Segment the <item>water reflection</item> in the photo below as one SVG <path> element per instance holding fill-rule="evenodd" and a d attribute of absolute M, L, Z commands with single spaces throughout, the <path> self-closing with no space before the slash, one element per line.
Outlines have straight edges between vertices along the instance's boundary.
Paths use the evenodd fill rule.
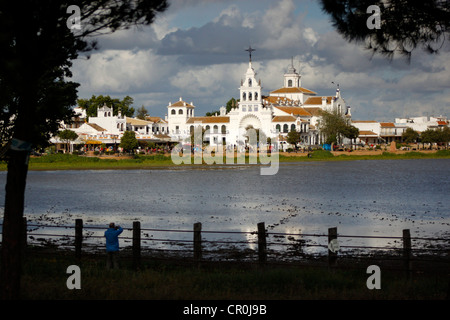
<path fill-rule="evenodd" d="M 35 223 L 58 225 L 73 225 L 76 218 L 82 218 L 85 225 L 105 228 L 111 220 L 130 229 L 133 221 L 141 221 L 142 228 L 181 230 L 191 230 L 194 222 L 202 222 L 203 230 L 248 232 L 256 231 L 257 222 L 265 222 L 268 232 L 285 233 L 326 234 L 329 227 L 338 227 L 338 234 L 400 236 L 402 228 L 410 228 L 413 236 L 429 236 L 449 232 L 449 225 L 450 161 L 446 159 L 426 159 L 428 160 L 321 162 L 310 162 L 282 165 L 275 176 L 261 176 L 259 168 L 247 166 L 225 167 L 203 167 L 194 169 L 74 171 L 30 171 L 27 182 L 25 214 L 30 224 Z M 220 238 L 246 241 L 254 237 L 248 234 L 229 234 Z M 281 245 L 295 245 L 298 237 L 274 238 Z M 180 233 L 171 235 L 175 240 L 190 239 L 192 235 Z M 4 188 L 0 188 L 1 215 L 3 211 Z M 0 172 L 0 184 L 5 185 L 6 173 Z M 374 239 L 366 240 L 369 245 L 378 245 L 381 241 Z M 219 239 L 219 235 L 207 234 L 207 238 Z M 151 231 L 149 236 L 157 237 Z M 343 246 L 347 240 L 342 237 Z M 251 243 L 249 249 L 256 249 Z"/>

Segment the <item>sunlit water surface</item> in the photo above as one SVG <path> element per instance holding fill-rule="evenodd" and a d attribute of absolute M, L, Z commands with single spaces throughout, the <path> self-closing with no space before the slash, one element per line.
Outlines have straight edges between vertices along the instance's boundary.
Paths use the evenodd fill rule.
<path fill-rule="evenodd" d="M 247 165 L 236 167 L 226 167 L 196 166 L 184 169 L 126 170 L 60 171 L 30 171 L 27 180 L 25 214 L 29 224 L 35 223 L 73 226 L 75 219 L 82 218 L 85 225 L 103 227 L 112 221 L 131 229 L 133 221 L 140 221 L 142 228 L 181 230 L 191 230 L 194 223 L 201 222 L 204 231 L 256 231 L 257 223 L 264 222 L 268 232 L 318 234 L 326 234 L 329 227 L 337 227 L 340 235 L 402 236 L 402 229 L 410 229 L 412 236 L 437 236 L 448 235 L 450 218 L 450 159 L 421 159 L 417 160 L 377 160 L 330 162 L 303 162 L 281 165 L 277 174 L 270 176 L 260 175 L 260 168 Z M 212 238 L 251 238 L 251 236 L 238 234 L 220 235 L 211 234 Z M 0 190 L 0 218 L 3 218 L 5 192 L 3 186 Z M 173 240 L 193 236 L 183 233 L 175 233 L 170 236 Z M 0 185 L 4 186 L 6 182 L 6 172 L 0 172 Z M 369 240 L 369 245 L 376 244 L 377 240 Z"/>

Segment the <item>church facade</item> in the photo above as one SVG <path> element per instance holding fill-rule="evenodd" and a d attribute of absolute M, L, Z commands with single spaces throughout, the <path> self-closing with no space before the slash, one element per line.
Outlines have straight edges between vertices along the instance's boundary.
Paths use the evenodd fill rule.
<path fill-rule="evenodd" d="M 166 118 L 168 125 L 168 134 L 173 141 L 188 142 L 196 127 L 200 126 L 204 132 L 203 141 L 208 141 L 212 144 L 233 145 L 244 145 L 248 142 L 247 129 L 253 129 L 264 137 L 269 138 L 273 141 L 278 141 L 278 147 L 282 147 L 288 132 L 294 130 L 300 133 L 300 145 L 308 146 L 322 143 L 322 138 L 318 128 L 318 122 L 320 118 L 320 110 L 336 110 L 347 117 L 351 117 L 350 111 L 341 95 L 338 87 L 334 96 L 318 96 L 314 91 L 301 87 L 301 76 L 292 65 L 284 72 L 283 87 L 264 95 L 262 91 L 261 81 L 256 78 L 257 74 L 252 64 L 251 55 L 249 65 L 241 80 L 238 105 L 233 108 L 227 113 L 225 107 L 221 107 L 219 113 L 212 116 L 196 117 L 193 103 L 187 103 L 181 98 L 175 103 L 169 103 Z"/>

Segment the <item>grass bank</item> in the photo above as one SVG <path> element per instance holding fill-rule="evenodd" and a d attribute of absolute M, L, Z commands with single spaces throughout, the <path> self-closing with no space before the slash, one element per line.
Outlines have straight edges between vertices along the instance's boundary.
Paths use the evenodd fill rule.
<path fill-rule="evenodd" d="M 29 170 L 84 170 L 107 169 L 148 169 L 162 167 L 166 168 L 169 167 L 175 168 L 187 165 L 176 165 L 172 160 L 170 155 L 137 155 L 127 159 L 116 157 L 90 157 L 67 154 L 53 154 L 30 158 L 29 166 Z M 279 159 L 280 163 L 289 163 L 302 161 L 341 161 L 364 160 L 394 160 L 417 159 L 450 159 L 450 150 L 441 150 L 431 153 L 413 151 L 402 153 L 396 153 L 384 152 L 380 154 L 354 154 L 350 153 L 335 155 L 328 151 L 319 150 L 311 152 L 309 158 L 306 153 L 300 154 L 280 154 Z M 0 163 L 0 170 L 4 170 L 8 169 L 4 161 Z M 249 158 L 248 154 L 244 163 L 249 163 Z M 225 157 L 222 164 L 229 164 Z M 194 160 L 189 165 L 195 167 Z M 237 164 L 236 158 L 235 163 Z"/>
<path fill-rule="evenodd" d="M 450 159 L 450 150 L 439 150 L 435 152 L 423 152 L 413 151 L 397 153 L 389 152 L 385 152 L 374 154 L 369 151 L 362 154 L 354 154 L 350 152 L 342 153 L 336 155 L 329 151 L 321 150 L 317 150 L 311 153 L 309 157 L 302 155 L 299 156 L 295 154 L 291 155 L 280 155 L 280 162 L 312 161 L 340 161 L 363 160 L 395 160 L 418 159 L 439 159 L 446 158 Z"/>
<path fill-rule="evenodd" d="M 101 300 L 107 299 L 154 300 L 164 299 L 177 300 L 267 300 L 336 299 L 446 299 L 448 294 L 448 280 L 431 273 L 427 275 L 421 274 L 409 281 L 397 273 L 382 269 L 381 290 L 368 290 L 366 283 L 369 276 L 365 268 L 357 269 L 342 269 L 330 270 L 326 268 L 273 266 L 262 268 L 253 265 L 237 264 L 233 265 L 217 263 L 200 267 L 185 263 L 177 264 L 146 259 L 139 271 L 135 271 L 126 261 L 122 261 L 120 270 L 105 270 L 105 258 L 101 255 L 83 257 L 78 261 L 70 254 L 27 254 L 23 270 L 21 295 L 23 299 L 60 300 L 68 299 Z M 66 272 L 67 266 L 76 264 L 81 268 L 81 290 L 69 290 L 66 285 L 66 281 L 69 276 Z"/>
<path fill-rule="evenodd" d="M 100 157 L 90 157 L 67 154 L 51 154 L 37 157 L 31 157 L 29 163 L 29 170 L 84 170 L 107 169 L 133 169 L 149 167 L 167 166 L 174 165 L 169 156 L 160 155 L 138 156 L 128 158 Z M 0 170 L 7 170 L 6 163 L 2 162 L 0 165 Z"/>

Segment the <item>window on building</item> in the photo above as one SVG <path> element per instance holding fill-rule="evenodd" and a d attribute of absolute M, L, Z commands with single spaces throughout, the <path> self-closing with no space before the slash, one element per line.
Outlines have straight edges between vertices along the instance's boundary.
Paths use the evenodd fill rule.
<path fill-rule="evenodd" d="M 295 124 L 291 124 L 291 131 L 295 131 L 296 127 Z"/>
<path fill-rule="evenodd" d="M 243 96 L 243 101 L 246 101 L 246 94 L 244 91 Z"/>
<path fill-rule="evenodd" d="M 174 109 L 172 109 L 171 112 L 172 115 L 175 115 L 176 114 L 176 110 Z"/>
<path fill-rule="evenodd" d="M 252 85 L 252 79 L 248 79 L 248 86 L 251 87 Z"/>
<path fill-rule="evenodd" d="M 258 94 L 259 93 L 255 92 L 254 97 L 255 100 L 258 100 Z"/>
<path fill-rule="evenodd" d="M 224 134 L 226 133 L 226 127 L 227 126 L 223 125 L 221 127 L 221 133 Z"/>
<path fill-rule="evenodd" d="M 280 124 L 277 124 L 276 126 L 276 130 L 277 132 L 281 132 L 281 128 Z"/>
<path fill-rule="evenodd" d="M 218 133 L 218 126 L 216 125 L 213 127 L 214 133 Z"/>
<path fill-rule="evenodd" d="M 292 87 L 293 83 L 292 80 L 288 80 L 288 87 Z"/>
<path fill-rule="evenodd" d="M 288 124 L 284 124 L 283 128 L 283 132 L 286 133 L 288 133 L 289 128 Z"/>
<path fill-rule="evenodd" d="M 183 114 L 183 109 L 179 109 L 178 114 L 181 114 L 179 115 Z"/>

